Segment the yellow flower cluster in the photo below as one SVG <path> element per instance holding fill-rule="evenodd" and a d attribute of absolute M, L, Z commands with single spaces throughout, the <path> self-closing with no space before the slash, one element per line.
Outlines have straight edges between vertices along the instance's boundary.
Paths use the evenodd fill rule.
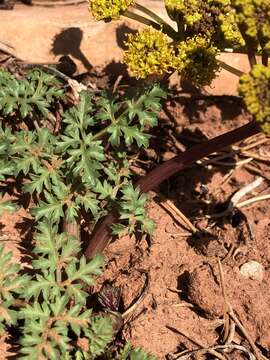
<path fill-rule="evenodd" d="M 176 70 L 185 78 L 197 85 L 209 85 L 215 77 L 216 73 L 219 69 L 219 66 L 215 56 L 218 54 L 218 49 L 212 45 L 210 40 L 205 37 L 197 35 L 179 43 L 174 47 L 168 40 L 167 36 L 160 31 L 148 27 L 140 32 L 128 35 L 127 49 L 124 53 L 123 61 L 127 64 L 131 74 L 137 78 L 145 78 L 150 75 L 159 75 Z"/>
<path fill-rule="evenodd" d="M 205 37 L 198 35 L 179 43 L 177 47 L 178 52 L 174 64 L 174 66 L 179 72 L 183 77 L 191 81 L 195 84 L 200 85 L 209 85 L 215 77 L 219 67 L 216 57 L 218 53 L 218 49 L 212 45 L 209 39 Z"/>
<path fill-rule="evenodd" d="M 183 19 L 188 35 L 191 36 L 198 34 L 209 36 L 217 43 L 225 39 L 229 45 L 234 45 L 243 46 L 244 42 L 240 32 L 235 21 L 235 12 L 231 5 L 231 0 L 165 0 L 166 8 L 170 16 L 174 19 L 178 16 Z"/>
<path fill-rule="evenodd" d="M 134 3 L 134 0 L 89 0 L 89 9 L 96 20 L 117 20 L 123 12 L 127 10 L 130 5 L 131 7 Z"/>
<path fill-rule="evenodd" d="M 181 14 L 184 18 L 185 22 L 188 26 L 192 26 L 196 23 L 200 21 L 202 17 L 202 15 L 199 11 L 201 0 L 165 0 L 165 5 L 167 10 L 173 19 L 175 13 L 176 14 Z"/>
<path fill-rule="evenodd" d="M 135 34 L 129 34 L 126 44 L 128 48 L 124 53 L 124 61 L 128 66 L 131 74 L 137 78 L 145 78 L 150 75 L 160 75 L 170 71 L 173 65 L 174 51 L 172 46 L 169 42 L 166 35 L 161 32 L 163 31 L 158 31 L 148 26 L 147 28 Z"/>
<path fill-rule="evenodd" d="M 240 27 L 241 31 L 245 32 L 247 36 L 251 38 L 257 42 L 257 46 L 259 45 L 266 49 L 266 50 L 270 50 L 270 0 L 231 0 L 232 4 L 236 11 L 236 21 Z"/>
<path fill-rule="evenodd" d="M 253 67 L 250 73 L 243 75 L 240 79 L 239 88 L 239 92 L 243 97 L 246 104 L 248 110 L 260 124 L 261 128 L 266 134 L 270 135 L 270 68 L 260 64 Z"/>
<path fill-rule="evenodd" d="M 235 17 L 235 11 L 232 9 L 226 13 L 222 13 L 219 15 L 220 27 L 222 33 L 226 41 L 233 46 L 238 46 L 242 47 L 246 44 L 237 25 Z"/>

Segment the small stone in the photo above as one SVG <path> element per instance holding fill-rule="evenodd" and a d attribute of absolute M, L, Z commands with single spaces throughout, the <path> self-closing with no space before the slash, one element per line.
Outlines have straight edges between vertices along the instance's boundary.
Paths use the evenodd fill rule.
<path fill-rule="evenodd" d="M 240 268 L 240 272 L 243 277 L 248 278 L 255 280 L 262 281 L 264 276 L 264 268 L 259 262 L 255 261 L 250 261 L 248 262 L 243 264 Z"/>

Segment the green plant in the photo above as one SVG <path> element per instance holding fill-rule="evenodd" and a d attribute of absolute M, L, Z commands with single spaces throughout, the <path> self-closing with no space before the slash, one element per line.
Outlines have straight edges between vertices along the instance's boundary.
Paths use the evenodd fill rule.
<path fill-rule="evenodd" d="M 56 101 L 64 101 L 65 96 L 60 83 L 42 71 L 35 69 L 19 80 L 6 71 L 0 70 L 0 80 L 3 85 L 0 95 L 0 180 L 4 185 L 6 180 L 20 178 L 22 192 L 31 196 L 30 210 L 36 223 L 35 228 L 34 246 L 31 256 L 31 274 L 23 274 L 26 270 L 12 263 L 12 253 L 4 254 L 4 247 L 0 248 L 1 279 L 0 284 L 0 335 L 5 336 L 7 326 L 20 327 L 20 358 L 30 359 L 92 359 L 104 353 L 114 334 L 115 315 L 107 312 L 95 313 L 86 304 L 91 296 L 87 289 L 95 283 L 95 278 L 101 274 L 104 263 L 103 256 L 97 255 L 89 262 L 81 253 L 80 226 L 85 221 L 94 224 L 107 213 L 116 209 L 121 213 L 122 226 L 113 227 L 114 234 L 124 230 L 130 232 L 139 231 L 153 233 L 154 223 L 145 213 L 146 196 L 141 194 L 132 184 L 128 156 L 133 150 L 148 146 L 149 136 L 146 131 L 157 124 L 157 112 L 161 106 L 160 102 L 167 94 L 157 85 L 120 97 L 106 93 L 82 91 L 76 104 L 67 107 L 59 128 L 55 132 L 53 106 Z M 14 200 L 7 200 L 2 194 L 0 202 L 0 212 L 13 211 L 20 205 Z M 70 224 L 77 228 L 72 233 Z M 133 349 L 128 357 L 133 360 Z"/>
<path fill-rule="evenodd" d="M 171 25 L 149 9 L 135 2 L 127 4 L 126 9 L 120 8 L 119 3 L 103 0 L 103 4 L 118 14 L 138 21 L 148 26 L 138 32 L 128 36 L 123 58 L 129 69 L 131 74 L 139 78 L 144 78 L 155 75 L 160 77 L 165 74 L 168 78 L 176 69 L 180 76 L 190 81 L 197 86 L 209 85 L 222 67 L 240 78 L 239 89 L 248 110 L 254 118 L 251 122 L 230 132 L 197 145 L 169 161 L 162 164 L 135 183 L 143 193 L 157 187 L 160 183 L 182 169 L 190 166 L 203 157 L 261 131 L 269 135 L 269 109 L 270 99 L 269 76 L 269 67 L 268 63 L 270 35 L 269 31 L 270 17 L 270 2 L 262 0 L 251 0 L 247 1 L 239 0 L 164 0 L 168 15 L 175 24 Z M 103 251 L 110 239 L 110 233 L 108 229 L 119 219 L 118 214 L 114 212 L 107 215 L 94 230 L 85 254 L 90 258 L 97 253 Z M 251 69 L 248 74 L 244 74 L 240 71 L 219 60 L 216 55 L 228 48 L 232 51 L 240 51 L 247 54 Z M 92 15 L 97 19 L 114 20 L 112 17 L 97 18 L 93 5 L 99 6 L 99 1 L 89 0 Z M 261 64 L 257 64 L 256 54 L 261 57 Z"/>
<path fill-rule="evenodd" d="M 48 116 L 51 105 L 58 99 L 63 98 L 64 91 L 60 86 L 60 82 L 53 76 L 43 72 L 38 69 L 35 69 L 30 72 L 22 79 L 17 79 L 15 76 L 4 70 L 0 70 L 0 112 L 5 116 L 19 113 L 20 117 L 16 119 L 30 117 L 36 117 L 37 119 L 41 116 Z"/>
<path fill-rule="evenodd" d="M 150 135 L 147 131 L 157 124 L 157 113 L 161 108 L 161 101 L 167 94 L 157 85 L 142 88 L 141 92 L 116 96 L 109 93 L 82 91 L 77 102 L 71 106 L 67 102 L 60 83 L 37 68 L 19 80 L 7 72 L 0 69 L 0 182 L 19 177 L 22 183 L 22 192 L 31 196 L 31 212 L 36 222 L 36 232 L 34 249 L 31 261 L 33 272 L 27 275 L 11 264 L 11 254 L 6 254 L 0 248 L 0 262 L 2 266 L 1 291 L 1 333 L 4 338 L 7 326 L 20 326 L 20 354 L 26 359 L 92 359 L 102 354 L 108 358 L 113 356 L 105 349 L 113 337 L 116 314 L 109 310 L 97 314 L 87 307 L 87 301 L 91 295 L 87 293 L 87 285 L 92 285 L 95 277 L 101 273 L 103 261 L 100 254 L 108 243 L 112 234 L 124 231 L 131 233 L 137 230 L 151 234 L 155 226 L 144 210 L 148 197 L 142 193 L 154 188 L 173 174 L 193 164 L 203 157 L 261 131 L 269 132 L 269 74 L 268 59 L 269 36 L 267 29 L 269 18 L 269 5 L 263 1 L 250 0 L 244 12 L 243 2 L 234 0 L 169 0 L 165 2 L 170 17 L 176 24 L 177 30 L 148 9 L 132 1 L 90 0 L 90 7 L 96 17 L 105 20 L 116 19 L 122 14 L 152 27 L 130 37 L 124 58 L 136 76 L 160 75 L 178 70 L 181 75 L 199 86 L 210 84 L 221 65 L 238 76 L 240 72 L 216 59 L 217 53 L 228 46 L 246 52 L 252 69 L 250 73 L 242 76 L 240 80 L 240 91 L 254 119 L 244 126 L 200 144 L 154 169 L 134 185 L 129 166 L 129 156 L 142 147 L 147 147 Z M 116 355 L 116 359 L 155 359 L 141 350 L 128 345 Z M 90 241 L 82 257 L 80 244 L 80 227 L 86 224 L 95 226 Z M 60 124 L 56 124 L 53 108 L 60 100 L 66 109 Z M 15 200 L 10 201 L 3 197 L 0 202 L 0 211 L 13 210 L 17 205 Z M 259 26 L 251 22 L 251 17 L 259 14 L 264 16 Z M 152 19 L 146 18 L 131 11 L 130 6 L 144 13 Z M 262 64 L 256 65 L 256 53 L 261 54 Z M 245 11 L 249 12 L 246 18 L 242 16 Z"/>
<path fill-rule="evenodd" d="M 117 207 L 123 210 L 123 219 L 135 230 L 133 211 L 136 215 L 136 225 L 143 230 L 149 230 L 153 228 L 152 222 L 142 211 L 147 200 L 145 196 L 139 196 L 130 179 L 130 174 L 126 151 L 129 146 L 142 147 L 148 147 L 149 136 L 146 131 L 157 124 L 155 112 L 160 109 L 160 99 L 165 98 L 165 92 L 156 86 L 145 90 L 144 94 L 138 96 L 134 99 L 128 95 L 124 98 L 110 98 L 106 93 L 94 94 L 84 91 L 80 93 L 79 102 L 65 112 L 63 116 L 61 131 L 56 134 L 46 128 L 30 130 L 32 122 L 26 129 L 19 129 L 11 130 L 11 123 L 6 117 L 7 112 L 5 107 L 2 108 L 3 118 L 0 130 L 1 145 L 0 152 L 0 159 L 1 163 L 0 174 L 2 181 L 9 176 L 23 176 L 23 191 L 32 195 L 33 205 L 31 211 L 36 220 L 49 219 L 51 223 L 59 224 L 64 217 L 67 222 L 81 221 L 82 213 L 87 213 L 90 221 L 94 223 L 112 208 Z M 44 108 L 50 107 L 51 97 L 45 97 L 40 100 Z M 106 152 L 104 148 L 105 144 L 102 140 L 106 135 L 111 149 Z M 11 98 L 9 87 L 6 92 L 3 87 L 3 99 Z M 47 79 L 47 75 L 39 71 L 40 82 Z M 32 108 L 28 108 L 30 118 L 26 119 L 26 125 L 32 118 Z M 28 84 L 30 88 L 40 87 L 34 81 Z M 0 71 L 0 76 L 7 78 L 7 73 Z M 26 78 L 33 79 L 33 73 L 28 74 Z M 60 89 L 57 94 L 63 97 Z M 130 204 L 129 196 L 134 200 Z M 9 102 L 17 103 L 14 99 Z M 43 116 L 48 113 L 42 111 Z M 13 111 L 17 109 L 14 104 Z M 8 113 L 12 112 L 11 108 Z"/>
<path fill-rule="evenodd" d="M 126 359 L 135 360 L 156 360 L 156 357 L 150 355 L 145 352 L 140 348 L 135 348 L 129 343 L 127 343 L 121 351 L 120 351 L 115 360 L 128 360 Z"/>
<path fill-rule="evenodd" d="M 100 255 L 87 263 L 83 256 L 79 258 L 80 244 L 77 239 L 64 233 L 57 235 L 57 228 L 45 221 L 38 225 L 35 241 L 34 256 L 31 262 L 34 274 L 26 279 L 25 283 L 20 288 L 20 297 L 24 303 L 18 311 L 18 317 L 23 320 L 22 333 L 20 341 L 22 358 L 29 359 L 54 359 L 63 358 L 70 359 L 74 356 L 85 353 L 82 358 L 90 359 L 102 353 L 112 339 L 113 333 L 111 318 L 105 315 L 94 315 L 91 309 L 87 309 L 86 302 L 89 295 L 85 290 L 85 284 L 94 285 L 94 277 L 102 273 L 103 259 Z M 83 339 L 89 344 L 88 349 L 80 349 L 79 345 Z M 24 278 L 20 275 L 16 277 L 21 283 Z"/>
<path fill-rule="evenodd" d="M 133 1 L 119 1 L 113 2 L 109 0 L 89 0 L 90 10 L 94 18 L 107 21 L 114 20 L 122 16 L 136 20 L 148 26 L 137 33 L 129 36 L 126 43 L 127 48 L 124 52 L 124 61 L 130 70 L 131 74 L 139 78 L 144 78 L 150 75 L 158 75 L 177 70 L 182 77 L 188 79 L 198 86 L 209 84 L 216 75 L 219 68 L 223 67 L 237 75 L 237 70 L 215 59 L 219 52 L 229 48 L 233 51 L 247 52 L 251 66 L 256 63 L 255 53 L 259 51 L 263 56 L 263 64 L 267 66 L 269 53 L 270 35 L 269 27 L 270 23 L 270 7 L 269 2 L 262 0 L 206 0 L 164 0 L 167 12 L 174 24 L 170 24 L 149 9 Z M 194 71 L 205 68 L 203 79 L 193 76 Z M 193 71 L 186 71 L 186 62 Z M 138 49 L 142 55 L 138 60 Z"/>

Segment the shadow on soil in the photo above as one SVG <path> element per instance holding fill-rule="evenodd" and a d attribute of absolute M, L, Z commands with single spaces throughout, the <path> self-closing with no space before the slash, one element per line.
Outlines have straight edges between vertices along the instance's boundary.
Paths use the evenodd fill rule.
<path fill-rule="evenodd" d="M 78 60 L 83 64 L 87 71 L 91 71 L 93 67 L 80 48 L 82 39 L 83 38 L 83 34 L 82 30 L 78 27 L 72 27 L 67 29 L 66 29 L 61 32 L 54 37 L 52 46 L 51 51 L 54 55 L 71 56 Z"/>

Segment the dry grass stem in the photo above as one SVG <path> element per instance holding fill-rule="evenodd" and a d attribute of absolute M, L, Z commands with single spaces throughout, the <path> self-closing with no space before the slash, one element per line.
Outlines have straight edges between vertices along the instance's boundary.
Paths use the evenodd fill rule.
<path fill-rule="evenodd" d="M 236 206 L 239 202 L 241 198 L 242 198 L 246 195 L 251 192 L 263 183 L 263 178 L 259 177 L 253 181 L 242 188 L 238 191 L 231 197 L 230 204 L 229 206 L 232 208 Z"/>
<path fill-rule="evenodd" d="M 175 147 L 177 147 L 175 148 L 181 152 L 183 152 L 187 149 L 186 148 L 173 134 L 171 130 L 169 131 L 169 135 L 173 142 Z"/>
<path fill-rule="evenodd" d="M 220 360 L 227 360 L 223 355 L 216 351 L 209 348 L 199 340 L 192 337 L 187 333 L 181 330 L 176 329 L 167 325 L 166 327 L 170 330 L 181 335 L 185 337 L 195 345 L 200 347 L 200 349 L 195 350 L 196 352 L 201 351 L 202 351 L 207 348 L 207 352 Z M 178 357 L 174 358 L 177 359 L 181 359 Z M 188 359 L 189 355 L 188 356 L 186 359 Z M 180 353 L 183 354 L 183 352 Z M 183 359 L 185 359 L 184 357 Z M 178 354 L 179 356 L 179 353 Z"/>
<path fill-rule="evenodd" d="M 269 139 L 263 135 L 262 136 L 264 137 L 256 141 L 242 147 L 241 146 L 233 145 L 232 148 L 233 150 L 238 152 L 239 151 L 247 151 L 253 148 L 263 144 L 267 142 Z"/>
<path fill-rule="evenodd" d="M 210 348 L 200 349 L 195 350 L 183 353 L 181 354 L 183 355 L 177 355 L 179 356 L 173 358 L 173 360 L 187 360 L 190 356 L 198 354 L 199 352 L 203 354 L 205 354 L 209 353 L 210 350 L 234 350 L 238 350 L 248 355 L 249 359 L 250 360 L 256 360 L 256 359 L 253 354 L 249 351 L 243 346 L 235 344 L 227 344 L 225 345 L 218 345 Z M 227 355 L 225 354 L 224 354 L 225 356 Z"/>
<path fill-rule="evenodd" d="M 139 271 L 144 274 L 146 278 L 145 281 L 145 283 L 142 290 L 140 294 L 125 311 L 122 315 L 122 318 L 125 319 L 129 316 L 134 313 L 134 312 L 142 301 L 143 301 L 149 290 L 150 282 L 150 275 L 145 271 Z"/>
<path fill-rule="evenodd" d="M 225 345 L 228 345 L 232 343 L 234 339 L 235 333 L 235 323 L 232 321 L 230 321 L 230 325 L 229 332 L 227 339 L 225 343 Z"/>
<path fill-rule="evenodd" d="M 174 307 L 183 307 L 194 308 L 195 306 L 191 303 L 186 302 L 182 302 L 180 303 L 171 305 Z"/>
<path fill-rule="evenodd" d="M 269 181 L 270 181 L 270 177 L 265 174 L 262 170 L 250 164 L 246 164 L 245 163 L 244 168 L 247 170 L 252 173 L 260 176 Z"/>
<path fill-rule="evenodd" d="M 253 351 L 256 358 L 256 359 L 260 360 L 261 359 L 265 360 L 269 360 L 260 353 L 254 342 L 243 325 L 241 323 L 235 313 L 231 305 L 229 304 L 228 303 L 229 309 L 229 314 L 230 316 L 237 326 L 249 343 Z"/>
<path fill-rule="evenodd" d="M 252 152 L 247 151 L 243 151 L 242 150 L 241 155 L 244 155 L 246 157 L 252 158 L 258 161 L 266 162 L 270 162 L 270 157 L 268 156 L 258 155 Z"/>
<path fill-rule="evenodd" d="M 261 359 L 266 360 L 266 359 L 259 351 L 254 342 L 243 325 L 241 323 L 235 313 L 231 305 L 227 299 L 226 296 L 225 286 L 224 275 L 222 267 L 222 265 L 219 259 L 218 260 L 218 265 L 220 278 L 220 282 L 223 295 L 224 299 L 226 302 L 227 313 L 237 326 L 249 343 L 254 354 L 256 359 L 261 360 Z M 227 345 L 223 345 L 226 346 L 230 346 L 228 343 Z"/>
<path fill-rule="evenodd" d="M 14 57 L 16 56 L 15 53 L 15 49 L 12 45 L 7 42 L 0 41 L 0 51 L 5 53 L 6 54 Z"/>
<path fill-rule="evenodd" d="M 246 204 L 246 202 L 240 203 L 239 202 L 241 198 L 242 198 L 250 192 L 262 184 L 263 180 L 263 177 L 259 177 L 253 181 L 245 186 L 239 190 L 231 197 L 230 202 L 226 210 L 220 213 L 210 214 L 211 215 L 206 215 L 207 218 L 218 218 L 226 216 L 231 213 L 234 208 L 236 207 L 240 207 L 239 205 L 243 206 L 242 203 Z M 263 196 L 267 197 L 267 194 Z"/>
<path fill-rule="evenodd" d="M 224 323 L 223 330 L 223 342 L 225 343 L 227 340 L 229 336 L 230 332 L 230 321 L 228 313 L 227 298 L 225 284 L 224 275 L 220 259 L 218 257 L 218 266 L 220 277 L 220 282 L 224 304 L 223 323 Z"/>
<path fill-rule="evenodd" d="M 238 208 L 241 208 L 245 206 L 250 205 L 256 202 L 262 201 L 270 199 L 270 194 L 266 194 L 268 195 L 263 195 L 254 197 L 252 198 L 239 203 L 235 206 Z"/>
<path fill-rule="evenodd" d="M 116 93 L 118 87 L 120 83 L 123 78 L 123 75 L 119 75 L 114 83 L 113 88 L 113 94 Z"/>
<path fill-rule="evenodd" d="M 199 231 L 181 211 L 173 204 L 173 202 L 168 199 L 165 198 L 162 194 L 158 193 L 157 193 L 160 199 L 161 199 L 161 203 L 158 204 L 163 207 L 182 225 L 186 228 L 188 228 L 193 234 L 198 232 Z"/>

